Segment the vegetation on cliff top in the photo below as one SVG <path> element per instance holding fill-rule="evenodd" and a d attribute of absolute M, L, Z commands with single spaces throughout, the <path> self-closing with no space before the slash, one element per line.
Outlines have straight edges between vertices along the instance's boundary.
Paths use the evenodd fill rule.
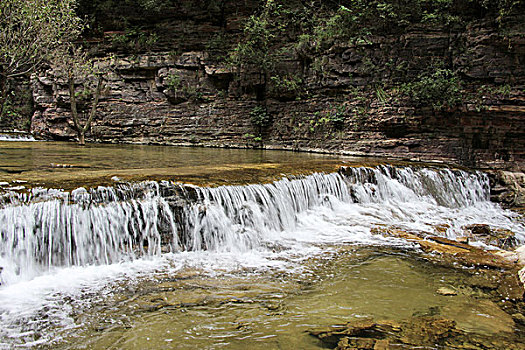
<path fill-rule="evenodd" d="M 461 33 L 470 24 L 480 19 L 492 21 L 494 25 L 503 28 L 510 17 L 523 11 L 525 0 L 338 0 L 334 1 L 318 0 L 307 1 L 249 0 L 240 7 L 225 0 L 187 0 L 179 2 L 164 0 L 79 0 L 75 13 L 75 0 L 47 2 L 49 12 L 36 15 L 33 11 L 19 11 L 18 20 L 20 25 L 9 24 L 13 17 L 5 14 L 25 7 L 12 5 L 19 2 L 7 0 L 1 2 L 1 28 L 29 28 L 27 24 L 32 23 L 27 41 L 42 43 L 45 47 L 28 45 L 29 63 L 24 63 L 23 51 L 18 57 L 9 50 L 20 50 L 20 46 L 8 42 L 0 46 L 0 74 L 2 85 L 2 106 L 9 106 L 9 77 L 33 71 L 51 58 L 50 52 L 60 43 L 72 42 L 83 28 L 80 18 L 90 25 L 84 32 L 83 39 L 94 55 L 103 55 L 114 52 L 135 55 L 150 51 L 172 50 L 174 57 L 178 57 L 184 36 L 167 42 L 164 27 L 169 21 L 181 20 L 215 26 L 207 34 L 210 41 L 199 43 L 195 50 L 208 50 L 210 63 L 229 65 L 235 73 L 234 84 L 228 86 L 230 96 L 254 93 L 260 102 L 272 97 L 283 101 L 308 98 L 317 94 L 321 82 L 330 75 L 328 57 L 340 48 L 353 47 L 360 58 L 359 67 L 346 77 L 353 80 L 347 86 L 382 103 L 393 97 L 404 99 L 417 107 L 432 107 L 435 111 L 450 108 L 464 102 L 462 75 L 450 57 L 439 57 L 431 62 L 407 62 L 400 58 L 387 60 L 388 53 L 384 53 L 380 60 L 369 55 L 369 48 L 376 46 L 378 36 L 399 36 L 416 28 L 445 28 L 449 31 Z M 165 80 L 174 95 L 183 95 L 185 101 L 200 101 L 200 91 L 174 75 Z M 45 18 L 56 11 L 60 13 L 56 21 L 48 21 L 51 27 L 45 27 Z M 225 12 L 236 7 L 237 15 L 226 20 Z M 345 113 L 339 113 L 337 122 L 327 124 L 340 127 Z M 42 4 L 39 0 L 30 0 L 23 4 Z M 301 67 L 290 68 L 292 62 L 301 62 Z M 2 30 L 2 40 L 7 40 L 7 31 Z M 16 67 L 14 71 L 7 58 L 14 62 Z M 44 40 L 33 40 L 39 34 Z M 318 81 L 312 82 L 312 71 Z"/>
<path fill-rule="evenodd" d="M 321 78 L 326 74 L 327 66 L 325 57 L 338 46 L 349 47 L 372 46 L 374 38 L 380 35 L 402 34 L 412 27 L 424 25 L 447 27 L 451 30 L 461 31 L 473 20 L 487 17 L 502 25 L 510 14 L 518 12 L 524 5 L 523 1 L 500 0 L 491 2 L 482 0 L 372 0 L 292 2 L 269 0 L 262 1 L 258 11 L 246 20 L 238 43 L 231 51 L 229 61 L 236 69 L 242 87 L 255 83 L 242 81 L 247 72 L 258 71 L 262 79 L 255 82 L 264 91 L 263 95 L 283 100 L 299 98 L 310 94 L 301 72 L 290 72 L 288 67 L 282 64 L 293 54 L 302 61 L 305 69 L 313 69 Z M 436 110 L 454 107 L 462 102 L 462 84 L 460 76 L 450 60 L 442 61 L 435 59 L 425 66 L 413 67 L 419 70 L 418 74 L 407 75 L 406 62 L 398 61 L 393 67 L 390 62 L 379 67 L 368 57 L 363 57 L 361 70 L 363 74 L 390 69 L 390 78 L 381 77 L 380 81 L 372 80 L 371 89 L 379 84 L 386 88 L 394 88 L 399 98 L 407 97 L 416 106 L 429 106 Z M 402 78 L 396 77 L 396 72 L 402 74 Z"/>

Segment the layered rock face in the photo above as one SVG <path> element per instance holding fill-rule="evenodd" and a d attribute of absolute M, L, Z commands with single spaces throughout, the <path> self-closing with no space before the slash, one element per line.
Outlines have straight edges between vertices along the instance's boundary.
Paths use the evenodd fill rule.
<path fill-rule="evenodd" d="M 366 43 L 339 43 L 308 60 L 293 52 L 283 53 L 275 69 L 276 76 L 300 77 L 301 87 L 290 89 L 246 66 L 239 71 L 218 61 L 208 44 L 220 33 L 226 33 L 230 43 L 239 32 L 240 22 L 255 8 L 254 4 L 247 4 L 243 12 L 226 6 L 221 10 L 220 20 L 193 16 L 167 19 L 168 26 L 181 36 L 178 41 L 172 35 L 162 36 L 155 50 L 136 54 L 112 53 L 107 42 L 102 42 L 99 54 L 106 52 L 107 56 L 101 64 L 113 68 L 106 78 L 106 85 L 90 135 L 93 141 L 229 147 L 261 147 L 277 149 L 305 150 L 425 160 L 443 160 L 476 167 L 523 171 L 525 156 L 525 42 L 522 25 L 524 17 L 515 18 L 503 32 L 494 21 L 475 20 L 464 30 L 458 31 L 432 26 L 413 26 L 400 35 L 371 36 Z M 401 83 L 416 76 L 420 69 L 436 59 L 443 61 L 460 73 L 469 94 L 458 107 L 437 111 L 430 107 L 415 107 L 394 88 L 388 88 L 385 83 Z M 75 136 L 70 118 L 69 100 L 66 83 L 56 78 L 52 70 L 33 78 L 33 92 L 36 108 L 32 121 L 32 132 L 42 137 L 54 139 L 71 139 Z M 256 106 L 263 106 L 272 121 L 263 129 L 257 129 L 250 116 Z"/>

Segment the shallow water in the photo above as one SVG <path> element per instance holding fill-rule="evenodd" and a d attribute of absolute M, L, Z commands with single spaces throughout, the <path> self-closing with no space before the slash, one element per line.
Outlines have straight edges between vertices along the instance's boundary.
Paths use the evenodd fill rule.
<path fill-rule="evenodd" d="M 247 349 L 313 349 L 324 347 L 320 341 L 306 333 L 308 329 L 336 324 L 343 324 L 354 319 L 373 318 L 377 320 L 408 318 L 412 316 L 442 316 L 456 321 L 459 329 L 489 336 L 510 334 L 516 327 L 512 318 L 495 303 L 481 298 L 483 293 L 465 292 L 461 289 L 467 274 L 433 266 L 405 253 L 355 247 L 305 262 L 306 268 L 300 273 L 242 273 L 203 277 L 197 269 L 143 282 L 139 294 L 128 292 L 113 295 L 112 300 L 97 308 L 96 321 L 83 328 L 77 337 L 66 339 L 60 348 L 117 349 Z M 440 287 L 452 287 L 460 291 L 457 296 L 443 296 L 436 292 Z M 80 317 L 90 320 L 94 318 L 89 312 Z"/>
<path fill-rule="evenodd" d="M 115 183 L 110 179 L 116 176 L 123 180 L 132 180 L 161 179 L 209 185 L 241 183 L 255 183 L 272 181 L 283 174 L 302 174 L 317 171 L 334 171 L 342 162 L 341 158 L 315 154 L 245 149 L 228 149 L 139 145 L 90 144 L 82 147 L 73 143 L 59 142 L 0 142 L 0 182 L 16 180 L 27 181 L 27 185 L 71 189 L 82 186 L 95 186 Z M 347 161 L 359 161 L 348 157 Z"/>

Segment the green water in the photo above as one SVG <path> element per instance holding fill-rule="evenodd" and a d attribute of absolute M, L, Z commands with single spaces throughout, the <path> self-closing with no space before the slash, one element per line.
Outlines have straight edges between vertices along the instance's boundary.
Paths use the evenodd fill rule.
<path fill-rule="evenodd" d="M 229 183 L 268 182 L 283 174 L 301 174 L 321 171 L 332 172 L 344 162 L 341 158 L 327 155 L 246 149 L 228 149 L 133 145 L 89 144 L 81 147 L 73 143 L 59 142 L 0 142 L 0 182 L 18 180 L 27 181 L 30 186 L 38 186 L 68 188 L 112 183 L 111 178 L 115 176 L 123 180 L 165 179 L 209 185 Z M 345 162 L 358 162 L 362 159 L 345 158 Z"/>
<path fill-rule="evenodd" d="M 516 327 L 512 318 L 482 291 L 467 287 L 468 273 L 434 266 L 406 253 L 370 249 L 363 247 L 309 261 L 307 272 L 290 274 L 242 274 L 214 277 L 203 277 L 196 271 L 186 271 L 177 276 L 166 276 L 160 279 L 145 281 L 139 286 L 140 294 L 135 290 L 121 293 L 95 311 L 97 321 L 93 322 L 93 314 L 81 315 L 91 325 L 85 328 L 80 336 L 70 338 L 61 348 L 118 349 L 322 349 L 322 342 L 306 333 L 308 329 L 344 323 L 354 319 L 373 318 L 377 320 L 393 319 L 398 320 L 416 316 L 441 316 L 456 320 L 458 329 L 488 336 L 494 335 L 511 337 Z M 437 293 L 440 287 L 451 287 L 459 292 L 453 296 L 444 296 Z"/>

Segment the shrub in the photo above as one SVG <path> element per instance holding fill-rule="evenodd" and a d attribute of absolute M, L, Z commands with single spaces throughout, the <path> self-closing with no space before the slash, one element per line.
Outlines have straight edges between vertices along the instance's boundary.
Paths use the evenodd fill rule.
<path fill-rule="evenodd" d="M 303 82 L 300 76 L 294 75 L 287 75 L 285 76 L 278 75 L 270 77 L 271 84 L 271 90 L 272 94 L 279 99 L 292 99 L 300 96 L 303 89 Z"/>
<path fill-rule="evenodd" d="M 461 93 L 461 88 L 460 79 L 450 69 L 438 68 L 431 72 L 420 74 L 417 81 L 403 84 L 401 87 L 401 92 L 408 96 L 417 106 L 431 106 L 436 110 L 440 110 L 449 107 L 453 107 L 458 105 L 462 102 Z"/>
<path fill-rule="evenodd" d="M 343 128 L 347 112 L 347 108 L 344 104 L 340 104 L 335 107 L 331 106 L 328 110 L 323 113 L 319 111 L 315 112 L 309 121 L 310 125 L 309 129 L 312 133 L 319 127 L 323 128 L 330 125 L 336 130 L 340 130 Z"/>
<path fill-rule="evenodd" d="M 123 34 L 116 35 L 112 37 L 111 42 L 114 48 L 135 53 L 146 51 L 150 51 L 154 46 L 157 42 L 159 38 L 156 33 L 149 33 L 139 27 L 132 27 L 127 29 Z"/>
<path fill-rule="evenodd" d="M 253 109 L 250 113 L 250 120 L 253 126 L 257 128 L 258 128 L 259 132 L 260 134 L 264 128 L 268 127 L 271 123 L 271 118 L 264 107 L 260 106 L 257 106 L 253 108 Z"/>
<path fill-rule="evenodd" d="M 166 77 L 164 82 L 168 89 L 174 92 L 175 93 L 179 90 L 182 84 L 180 77 L 177 74 L 173 73 Z"/>

